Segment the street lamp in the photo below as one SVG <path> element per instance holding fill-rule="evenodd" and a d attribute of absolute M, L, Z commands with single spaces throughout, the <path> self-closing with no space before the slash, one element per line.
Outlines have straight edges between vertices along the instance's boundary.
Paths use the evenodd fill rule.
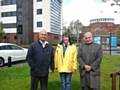
<path fill-rule="evenodd" d="M 109 32 L 109 44 L 110 52 L 109 52 L 111 56 L 112 47 L 111 46 L 111 40 L 112 34 L 113 33 Z"/>

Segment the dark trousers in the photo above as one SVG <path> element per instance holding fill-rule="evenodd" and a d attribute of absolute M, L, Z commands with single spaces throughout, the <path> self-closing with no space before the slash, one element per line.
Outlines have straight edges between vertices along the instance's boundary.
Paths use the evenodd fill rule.
<path fill-rule="evenodd" d="M 95 88 L 83 87 L 82 86 L 82 90 L 98 90 L 100 89 Z"/>
<path fill-rule="evenodd" d="M 41 90 L 47 90 L 48 82 L 48 75 L 46 76 L 39 77 L 33 76 L 31 76 L 31 90 L 37 90 L 38 88 L 38 84 L 40 80 L 40 82 Z"/>

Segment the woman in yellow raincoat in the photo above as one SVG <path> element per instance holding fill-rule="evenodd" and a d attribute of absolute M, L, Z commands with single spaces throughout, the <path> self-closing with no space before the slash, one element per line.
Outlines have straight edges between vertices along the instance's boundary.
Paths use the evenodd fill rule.
<path fill-rule="evenodd" d="M 69 36 L 65 35 L 63 37 L 63 42 L 57 45 L 55 53 L 55 69 L 57 69 L 60 75 L 61 85 L 61 90 L 70 90 L 70 86 L 72 74 L 74 72 L 77 70 L 77 49 L 75 44 L 71 43 L 70 38 Z"/>

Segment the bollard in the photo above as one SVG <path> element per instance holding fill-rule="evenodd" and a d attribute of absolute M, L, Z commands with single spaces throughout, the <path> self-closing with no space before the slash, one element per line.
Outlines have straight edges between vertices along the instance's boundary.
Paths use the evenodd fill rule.
<path fill-rule="evenodd" d="M 8 67 L 11 67 L 12 65 L 12 61 L 11 63 L 12 58 L 10 57 L 8 57 Z"/>

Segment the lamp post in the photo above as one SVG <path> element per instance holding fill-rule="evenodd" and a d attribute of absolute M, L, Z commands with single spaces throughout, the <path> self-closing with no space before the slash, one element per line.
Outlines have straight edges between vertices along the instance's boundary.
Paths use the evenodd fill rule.
<path fill-rule="evenodd" d="M 112 44 L 111 40 L 112 34 L 113 33 L 109 32 L 109 44 L 110 48 L 109 46 L 110 50 L 109 54 L 110 52 L 110 56 L 111 54 L 112 49 L 111 42 Z"/>

